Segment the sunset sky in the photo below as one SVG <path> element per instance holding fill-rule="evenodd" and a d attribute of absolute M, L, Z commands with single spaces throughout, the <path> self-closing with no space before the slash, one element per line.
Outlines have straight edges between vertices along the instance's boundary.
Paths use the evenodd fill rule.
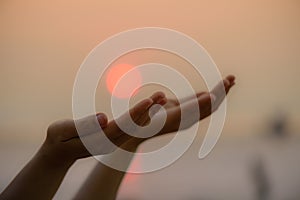
<path fill-rule="evenodd" d="M 1 0 L 0 5 L 0 111 L 0 145 L 2 162 L 8 163 L 0 167 L 0 189 L 2 189 L 38 148 L 44 139 L 47 126 L 57 119 L 72 117 L 72 91 L 76 73 L 84 59 L 95 46 L 110 36 L 129 29 L 153 26 L 174 29 L 192 37 L 207 50 L 217 65 L 222 75 L 233 74 L 237 77 L 235 86 L 229 96 L 228 103 L 227 120 L 225 125 L 226 139 L 263 131 L 269 118 L 278 111 L 287 113 L 292 130 L 299 133 L 300 107 L 299 77 L 300 71 L 300 0 L 251 0 L 204 1 L 200 0 L 186 1 L 163 1 L 159 0 L 145 1 L 138 0 L 132 1 L 63 0 L 28 0 L 24 1 L 10 0 Z M 183 71 L 196 89 L 207 90 L 200 77 L 194 77 L 189 65 L 181 59 L 167 53 L 147 50 L 128 55 L 115 62 L 120 63 L 138 64 L 155 61 L 165 63 L 179 71 Z M 106 88 L 99 85 L 96 98 L 98 111 L 110 112 L 109 93 Z M 15 156 L 21 160 L 14 160 Z"/>

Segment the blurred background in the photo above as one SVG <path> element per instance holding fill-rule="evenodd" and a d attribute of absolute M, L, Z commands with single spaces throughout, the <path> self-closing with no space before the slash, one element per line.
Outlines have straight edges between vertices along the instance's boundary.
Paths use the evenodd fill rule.
<path fill-rule="evenodd" d="M 129 174 L 125 177 L 119 192 L 118 199 L 210 199 L 264 199 L 295 200 L 300 198 L 300 123 L 300 94 L 299 89 L 300 59 L 300 0 L 280 0 L 174 1 L 101 1 L 91 0 L 65 1 L 51 0 L 33 1 L 0 0 L 0 143 L 0 191 L 2 191 L 39 148 L 45 138 L 47 126 L 56 119 L 72 118 L 72 90 L 77 71 L 86 56 L 98 43 L 119 32 L 134 28 L 152 26 L 174 29 L 192 37 L 207 50 L 219 68 L 222 75 L 233 74 L 237 77 L 236 85 L 229 94 L 227 105 L 227 118 L 220 140 L 209 156 L 203 160 L 199 160 L 197 155 L 210 119 L 200 122 L 199 134 L 191 147 L 178 161 L 166 168 L 152 173 L 139 175 Z M 181 72 L 188 78 L 194 88 L 198 90 L 206 90 L 202 78 L 196 76 L 190 65 L 180 58 L 166 52 L 151 50 L 143 50 L 125 55 L 116 61 L 133 65 L 150 62 L 156 62 L 166 64 Z M 71 199 L 96 163 L 92 157 L 77 162 L 71 169 L 54 199 Z M 109 99 L 110 95 L 105 86 L 105 80 L 100 80 L 97 92 L 97 110 L 105 112 L 111 117 Z M 174 136 L 170 135 L 148 141 L 140 147 L 140 151 L 146 151 L 171 139 Z M 136 99 L 149 95 L 159 87 L 144 87 Z"/>

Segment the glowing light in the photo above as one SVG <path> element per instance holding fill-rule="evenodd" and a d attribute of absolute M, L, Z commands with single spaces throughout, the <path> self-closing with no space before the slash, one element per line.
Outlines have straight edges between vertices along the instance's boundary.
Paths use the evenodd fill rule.
<path fill-rule="evenodd" d="M 128 98 L 132 95 L 133 95 L 137 92 L 137 88 L 141 86 L 142 82 L 142 79 L 141 74 L 136 68 L 135 70 L 133 66 L 126 64 L 120 64 L 110 68 L 107 74 L 106 81 L 106 85 L 108 90 L 111 94 L 112 95 L 119 98 Z M 121 77 L 128 72 L 132 70 L 130 73 L 123 77 Z"/>

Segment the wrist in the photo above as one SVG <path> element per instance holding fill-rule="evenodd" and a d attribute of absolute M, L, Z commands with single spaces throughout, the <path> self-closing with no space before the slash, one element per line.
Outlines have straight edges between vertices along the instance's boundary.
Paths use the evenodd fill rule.
<path fill-rule="evenodd" d="M 60 155 L 54 147 L 49 147 L 45 141 L 35 156 L 34 159 L 36 159 L 40 162 L 52 168 L 58 168 L 56 167 L 63 168 L 69 168 L 76 160 L 75 158 L 73 159 L 66 156 Z"/>

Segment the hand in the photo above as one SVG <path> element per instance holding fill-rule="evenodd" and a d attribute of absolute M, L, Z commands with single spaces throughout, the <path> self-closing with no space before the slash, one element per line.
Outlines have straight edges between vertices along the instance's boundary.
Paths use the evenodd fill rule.
<path fill-rule="evenodd" d="M 178 100 L 168 100 L 162 92 L 158 92 L 154 94 L 149 98 L 142 101 L 129 110 L 129 115 L 122 119 L 126 122 L 130 116 L 138 126 L 145 126 L 150 122 L 149 111 L 150 107 L 156 104 L 165 105 L 167 115 L 167 119 L 163 129 L 155 136 L 177 131 L 178 131 L 181 120 L 181 110 L 186 113 L 194 111 L 196 106 L 200 109 L 200 114 L 199 118 L 190 118 L 184 119 L 187 123 L 180 128 L 184 129 L 188 128 L 197 122 L 207 117 L 218 108 L 222 102 L 232 86 L 235 84 L 235 76 L 227 76 L 223 81 L 218 84 L 210 93 L 206 92 L 196 93 L 197 101 L 194 101 L 192 97 L 188 97 L 182 100 L 181 106 Z M 79 137 L 73 120 L 64 120 L 52 124 L 48 129 L 47 134 L 47 138 L 42 148 L 45 153 L 56 159 L 60 158 L 63 160 L 73 160 L 90 156 L 90 154 L 86 149 Z M 116 123 L 116 120 L 107 123 L 107 118 L 102 112 L 97 115 L 98 122 L 103 129 L 105 134 L 116 146 L 128 149 L 135 149 L 137 145 L 144 141 L 146 138 L 136 138 L 123 132 Z M 100 149 L 97 153 L 102 154 L 112 152 L 110 151 L 101 150 L 101 144 L 97 143 L 95 139 L 95 143 Z M 93 133 L 86 136 L 88 138 L 92 141 L 97 137 L 97 133 Z M 88 117 L 84 120 L 88 125 L 90 117 Z M 223 86 L 225 89 L 225 93 L 223 93 Z"/>
<path fill-rule="evenodd" d="M 179 125 L 181 120 L 181 110 L 185 113 L 183 121 L 187 123 L 183 123 L 181 129 L 185 129 L 190 127 L 197 122 L 211 115 L 215 111 L 217 110 L 223 101 L 226 95 L 230 91 L 231 87 L 235 85 L 235 78 L 233 75 L 229 75 L 222 81 L 216 85 L 212 91 L 208 92 L 201 92 L 196 94 L 197 101 L 194 100 L 193 96 L 187 97 L 181 100 L 181 104 L 176 100 L 172 99 L 168 100 L 164 107 L 166 108 L 167 112 L 167 121 L 163 129 L 159 134 L 163 134 L 176 131 L 179 129 Z M 193 112 L 197 111 L 196 107 L 198 107 L 200 114 L 199 118 L 192 119 L 196 116 Z M 191 113 L 188 116 L 187 113 Z M 225 93 L 224 91 L 225 88 Z"/>
<path fill-rule="evenodd" d="M 162 130 L 157 134 L 153 137 L 173 132 L 178 131 L 181 120 L 181 110 L 185 113 L 192 113 L 184 116 L 184 122 L 181 127 L 181 129 L 186 129 L 190 127 L 197 122 L 211 115 L 215 111 L 216 111 L 224 99 L 226 94 L 230 91 L 231 87 L 235 85 L 235 77 L 229 74 L 224 80 L 217 84 L 213 90 L 209 92 L 201 92 L 196 94 L 197 98 L 195 102 L 194 96 L 187 97 L 179 101 L 176 99 L 167 99 L 163 93 L 157 93 L 160 100 L 160 105 L 163 105 L 166 110 L 167 115 L 167 119 L 165 124 Z M 141 138 L 132 138 L 130 139 L 126 138 L 126 142 L 121 147 L 127 150 L 135 151 L 139 144 L 147 139 Z M 200 116 L 192 114 L 198 106 L 200 112 Z M 143 121 L 142 126 L 146 125 L 150 121 Z M 152 98 L 153 102 L 158 100 Z M 225 88 L 225 93 L 223 92 Z M 156 114 L 159 115 L 159 112 Z M 194 117 L 197 116 L 197 118 Z"/>
<path fill-rule="evenodd" d="M 54 163 L 73 162 L 77 159 L 86 157 L 91 156 L 89 152 L 82 143 L 81 139 L 87 139 L 92 142 L 95 146 L 100 148 L 96 150 L 98 155 L 105 154 L 111 152 L 111 148 L 105 149 L 100 147 L 108 145 L 106 144 L 97 143 L 99 135 L 93 131 L 87 132 L 84 136 L 80 138 L 76 129 L 74 120 L 68 119 L 66 120 L 62 120 L 55 122 L 48 127 L 46 140 L 39 151 L 39 155 L 40 155 Z M 124 114 L 123 120 L 126 120 L 122 123 L 126 123 L 129 117 L 137 124 L 141 126 L 146 123 L 150 120 L 148 113 L 149 108 L 154 104 L 164 104 L 166 101 L 163 94 L 159 92 L 154 94 L 149 98 L 142 101 L 137 104 L 129 110 L 129 116 Z M 115 119 L 108 123 L 106 115 L 102 113 L 98 113 L 96 116 L 99 124 L 103 130 L 105 135 L 117 146 L 121 146 L 127 140 L 131 138 L 131 137 L 122 131 L 118 126 Z M 92 123 L 94 116 L 89 116 L 80 120 L 84 126 L 89 127 Z"/>
<path fill-rule="evenodd" d="M 56 122 L 49 126 L 46 139 L 39 151 L 35 155 L 19 173 L 4 191 L 0 195 L 0 199 L 52 199 L 68 170 L 72 165 L 76 159 L 90 156 L 90 153 L 86 149 L 80 139 L 76 129 L 74 120 L 62 120 Z M 100 113 L 97 116 L 96 125 L 98 122 L 104 130 L 107 137 L 117 144 L 123 143 L 119 140 L 119 136 L 123 134 L 117 126 L 114 120 L 107 124 L 107 118 L 104 114 Z M 129 110 L 130 115 L 136 123 L 148 120 L 149 117 L 147 113 L 148 108 L 152 105 L 153 101 L 149 98 L 144 100 Z M 89 130 L 93 129 L 91 125 L 95 125 L 94 121 L 95 117 L 93 115 L 80 120 L 80 122 Z M 84 138 L 91 138 L 92 142 L 97 133 L 84 133 Z M 96 139 L 94 144 L 96 147 L 100 147 L 106 144 L 98 143 Z M 99 155 L 106 152 L 98 151 Z M 108 180 L 102 179 L 104 184 Z M 127 121 L 126 117 L 122 119 Z"/>
<path fill-rule="evenodd" d="M 234 76 L 228 76 L 225 80 L 217 85 L 210 93 L 206 92 L 201 92 L 196 95 L 198 101 L 194 102 L 192 97 L 187 97 L 180 101 L 182 104 L 181 106 L 178 100 L 171 99 L 167 100 L 164 94 L 160 92 L 156 93 L 150 97 L 153 102 L 151 106 L 158 104 L 162 105 L 166 108 L 167 120 L 163 129 L 159 134 L 166 134 L 166 133 L 178 130 L 181 114 L 180 105 L 185 113 L 190 108 L 194 109 L 198 106 L 201 110 L 201 116 L 196 121 L 203 119 L 211 114 L 215 110 L 216 110 L 226 96 L 222 92 L 223 84 L 227 93 L 234 84 Z M 109 167 L 99 162 L 83 185 L 81 189 L 76 196 L 76 199 L 97 199 L 101 198 L 108 199 L 115 199 L 117 195 L 117 191 L 125 173 L 126 172 L 119 171 Z M 123 132 L 119 131 L 120 135 L 119 140 L 124 140 L 118 142 L 123 143 L 120 147 L 128 151 L 135 152 L 137 148 L 147 138 L 138 138 L 130 136 Z M 118 160 L 122 159 L 124 168 L 128 167 L 133 156 L 124 159 L 121 154 L 115 154 L 109 159 L 114 160 Z M 148 116 L 149 108 L 143 118 L 134 121 L 139 125 L 144 126 L 150 122 L 150 117 Z M 214 105 L 212 110 L 210 94 L 213 94 L 214 101 Z M 113 121 L 110 123 L 114 123 L 115 129 L 119 129 Z"/>

